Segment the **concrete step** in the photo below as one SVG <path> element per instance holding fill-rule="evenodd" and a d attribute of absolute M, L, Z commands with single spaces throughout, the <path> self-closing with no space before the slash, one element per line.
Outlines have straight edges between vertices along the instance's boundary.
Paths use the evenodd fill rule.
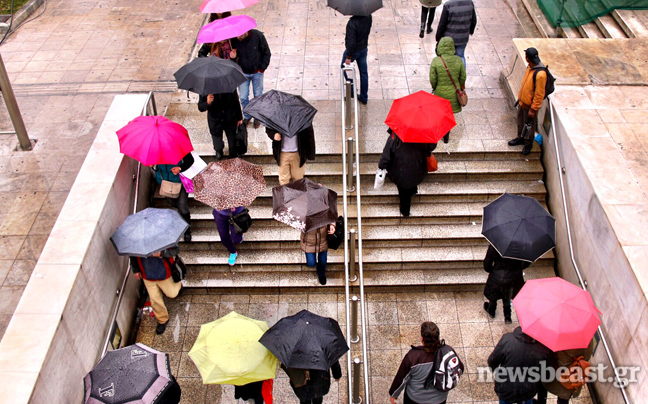
<path fill-rule="evenodd" d="M 609 15 L 602 16 L 596 19 L 594 22 L 606 38 L 627 38 L 629 37 L 612 15 L 608 14 Z"/>
<path fill-rule="evenodd" d="M 327 283 L 324 287 L 319 284 L 314 269 L 288 275 L 276 272 L 263 272 L 255 273 L 232 271 L 234 272 L 209 273 L 191 272 L 191 268 L 188 279 L 183 282 L 183 286 L 191 288 L 248 288 L 338 288 L 344 286 L 344 273 L 327 270 Z M 391 287 L 414 286 L 459 287 L 463 290 L 473 289 L 478 290 L 486 283 L 487 273 L 480 268 L 470 269 L 445 269 L 432 271 L 418 270 L 382 271 L 364 270 L 363 275 L 364 285 L 368 287 L 393 286 Z M 553 267 L 545 265 L 533 265 L 525 271 L 525 279 L 536 279 L 556 276 Z M 351 284 L 357 285 L 357 282 Z"/>
<path fill-rule="evenodd" d="M 591 22 L 578 26 L 577 29 L 580 34 L 583 38 L 593 39 L 600 38 L 605 38 L 604 33 L 599 29 L 598 25 L 593 22 Z"/>
<path fill-rule="evenodd" d="M 629 38 L 644 38 L 648 37 L 648 28 L 645 23 L 648 19 L 648 12 L 645 10 L 638 10 L 634 11 L 630 10 L 621 10 L 617 9 L 612 11 L 610 14 Z"/>

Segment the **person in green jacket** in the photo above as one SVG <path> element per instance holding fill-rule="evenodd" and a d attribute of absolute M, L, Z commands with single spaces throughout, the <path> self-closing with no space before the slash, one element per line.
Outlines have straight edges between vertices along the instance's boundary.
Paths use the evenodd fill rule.
<path fill-rule="evenodd" d="M 429 76 L 434 95 L 444 98 L 450 101 L 454 114 L 461 112 L 462 108 L 458 100 L 455 86 L 452 81 L 453 78 L 455 84 L 462 89 L 465 89 L 466 75 L 466 69 L 460 57 L 455 55 L 455 48 L 453 38 L 445 36 L 439 41 L 436 52 L 438 56 L 434 58 L 431 64 Z M 448 143 L 450 131 L 443 137 L 444 143 Z M 447 65 L 447 71 L 443 62 Z M 449 73 L 453 77 L 450 79 Z"/>

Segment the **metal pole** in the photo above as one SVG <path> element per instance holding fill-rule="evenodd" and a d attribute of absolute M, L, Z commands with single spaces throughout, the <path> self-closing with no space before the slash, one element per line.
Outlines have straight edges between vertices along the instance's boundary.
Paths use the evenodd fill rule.
<path fill-rule="evenodd" d="M 353 149 L 354 137 L 347 137 L 347 155 L 348 153 L 347 160 L 347 192 L 354 192 L 355 188 L 353 178 Z"/>
<path fill-rule="evenodd" d="M 31 143 L 25 127 L 10 81 L 1 56 L 0 57 L 0 89 L 2 92 L 4 100 L 16 134 L 22 149 L 28 151 L 32 150 Z"/>
<path fill-rule="evenodd" d="M 350 241 L 349 258 L 349 281 L 354 282 L 358 280 L 355 270 L 356 256 L 355 252 L 356 248 L 356 229 L 350 229 L 349 234 Z"/>
<path fill-rule="evenodd" d="M 353 93 L 353 89 L 352 91 L 353 83 L 346 80 L 345 85 L 345 112 L 346 110 L 345 119 L 345 126 L 346 130 L 350 130 L 354 128 L 352 118 L 353 116 L 351 111 L 353 110 L 353 97 L 352 99 Z"/>
<path fill-rule="evenodd" d="M 354 295 L 351 299 L 351 332 L 350 337 L 351 343 L 356 343 L 360 341 L 358 334 L 358 308 L 359 298 Z"/>
<path fill-rule="evenodd" d="M 352 404 L 361 404 L 362 400 L 360 396 L 360 385 L 361 369 L 360 369 L 362 362 L 358 357 L 353 360 L 353 387 Z"/>

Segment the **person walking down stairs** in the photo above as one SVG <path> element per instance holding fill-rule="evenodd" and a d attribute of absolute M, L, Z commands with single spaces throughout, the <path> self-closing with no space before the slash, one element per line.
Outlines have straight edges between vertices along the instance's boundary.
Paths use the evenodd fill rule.
<path fill-rule="evenodd" d="M 306 233 L 300 233 L 300 243 L 302 251 L 305 253 L 308 267 L 316 267 L 318 279 L 321 285 L 326 285 L 327 280 L 326 275 L 326 271 L 328 244 L 328 234 L 334 234 L 337 225 L 333 222 L 332 224 L 321 227 Z"/>
<path fill-rule="evenodd" d="M 284 185 L 303 178 L 305 174 L 305 164 L 307 160 L 314 160 L 316 154 L 314 132 L 312 125 L 301 131 L 292 137 L 286 136 L 270 128 L 266 128 L 266 134 L 272 141 L 272 145 L 273 155 L 278 166 L 279 184 Z"/>
<path fill-rule="evenodd" d="M 436 7 L 440 6 L 442 4 L 442 0 L 419 0 L 421 4 L 421 22 L 419 38 L 424 38 L 424 34 L 427 32 L 428 35 L 433 32 L 432 26 L 435 16 Z"/>
<path fill-rule="evenodd" d="M 503 258 L 494 247 L 490 245 L 484 260 L 484 269 L 489 275 L 484 290 L 484 294 L 488 301 L 484 303 L 484 309 L 491 318 L 495 318 L 497 304 L 497 300 L 502 300 L 505 323 L 512 324 L 511 313 L 511 301 L 517 294 L 524 285 L 523 270 L 529 267 L 530 263 L 525 261 L 507 258 Z"/>
<path fill-rule="evenodd" d="M 214 209 L 212 213 L 218 230 L 221 242 L 229 252 L 230 254 L 228 261 L 229 266 L 233 266 L 235 265 L 238 254 L 236 246 L 243 241 L 243 234 L 239 234 L 234 231 L 234 227 L 229 220 L 231 215 L 235 215 L 242 212 L 246 208 L 243 206 L 222 210 L 218 210 Z"/>
<path fill-rule="evenodd" d="M 181 184 L 180 173 L 190 168 L 194 164 L 194 159 L 191 153 L 187 153 L 177 164 L 159 164 L 154 168 L 156 182 L 161 186 L 164 180 L 174 184 Z M 191 219 L 188 201 L 189 197 L 183 185 L 179 185 L 179 193 L 175 196 L 164 196 L 171 207 L 175 207 L 186 222 L 191 226 Z M 192 238 L 191 231 L 191 227 L 189 227 L 184 234 L 184 242 L 191 242 Z"/>

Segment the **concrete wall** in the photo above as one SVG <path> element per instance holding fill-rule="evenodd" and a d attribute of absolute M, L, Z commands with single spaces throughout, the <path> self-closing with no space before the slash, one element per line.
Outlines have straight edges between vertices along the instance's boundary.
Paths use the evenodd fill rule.
<path fill-rule="evenodd" d="M 146 95 L 120 95 L 116 96 L 71 190 L 0 345 L 0 403 L 81 403 L 83 396 L 83 378 L 99 359 L 116 298 L 116 290 L 120 287 L 126 265 L 126 258 L 118 256 L 109 239 L 115 230 L 132 211 L 137 162 L 120 154 L 115 131 L 140 114 L 146 99 Z M 137 295 L 137 282 L 129 281 L 117 321 L 124 337 L 130 334 Z"/>

